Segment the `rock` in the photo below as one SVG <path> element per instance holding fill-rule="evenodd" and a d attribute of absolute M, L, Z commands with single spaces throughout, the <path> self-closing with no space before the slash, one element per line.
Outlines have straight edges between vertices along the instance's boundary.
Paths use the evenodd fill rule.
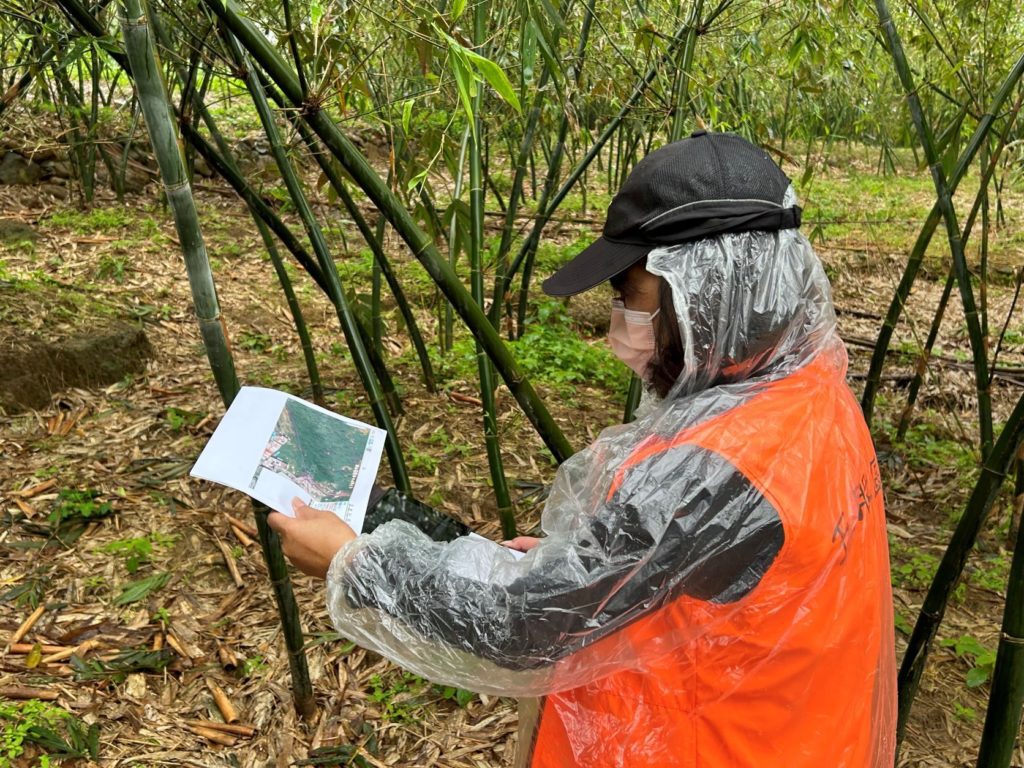
<path fill-rule="evenodd" d="M 604 335 L 608 332 L 610 320 L 612 292 L 606 284 L 569 298 L 566 302 L 566 311 L 573 322 L 580 330 L 589 332 L 596 336 Z"/>
<path fill-rule="evenodd" d="M 25 185 L 36 184 L 42 179 L 44 172 L 41 165 L 25 158 L 17 152 L 7 151 L 0 162 L 0 184 L 11 185 Z"/>
<path fill-rule="evenodd" d="M 52 175 L 61 179 L 71 179 L 74 175 L 71 164 L 66 160 L 56 160 L 49 164 L 50 168 L 49 169 Z"/>
<path fill-rule="evenodd" d="M 36 242 L 38 239 L 38 233 L 30 226 L 21 222 L 11 219 L 4 219 L 0 218 L 0 244 L 9 245 L 15 245 L 26 242 Z"/>
<path fill-rule="evenodd" d="M 120 381 L 126 374 L 143 372 L 147 361 L 155 353 L 142 328 L 124 323 L 116 323 L 108 326 L 80 332 L 75 336 L 52 342 L 34 336 L 8 338 L 0 349 L 0 409 L 12 413 L 46 406 L 53 393 L 65 388 L 103 386 Z"/>
<path fill-rule="evenodd" d="M 41 193 L 50 195 L 60 200 L 67 200 L 69 196 L 69 192 L 67 188 L 64 184 L 57 182 L 49 182 L 40 186 L 39 190 Z"/>

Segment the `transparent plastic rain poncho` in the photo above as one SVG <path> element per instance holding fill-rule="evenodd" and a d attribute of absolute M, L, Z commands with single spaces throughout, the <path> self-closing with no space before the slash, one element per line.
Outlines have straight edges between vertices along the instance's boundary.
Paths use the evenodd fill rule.
<path fill-rule="evenodd" d="M 877 462 L 859 410 L 845 383 L 846 353 L 837 333 L 828 282 L 808 240 L 794 230 L 727 234 L 651 251 L 646 270 L 668 280 L 685 350 L 685 368 L 664 400 L 648 395 L 635 422 L 605 429 L 594 443 L 561 465 L 542 515 L 541 542 L 520 560 L 504 549 L 464 538 L 437 544 L 407 523 L 392 521 L 346 545 L 335 557 L 328 574 L 328 605 L 339 633 L 432 681 L 496 695 L 546 698 L 528 703 L 543 718 L 521 734 L 521 765 L 892 766 L 895 713 L 895 672 L 887 547 Z"/>

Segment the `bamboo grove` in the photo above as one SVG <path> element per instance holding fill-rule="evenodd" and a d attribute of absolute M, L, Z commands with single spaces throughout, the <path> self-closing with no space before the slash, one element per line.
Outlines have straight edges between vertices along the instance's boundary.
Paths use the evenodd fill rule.
<path fill-rule="evenodd" d="M 103 163 L 119 195 L 127 161 L 102 140 L 101 107 L 126 94 L 134 128 L 148 134 L 180 240 L 199 325 L 219 393 L 228 404 L 239 386 L 228 343 L 230 320 L 221 315 L 189 178 L 199 157 L 245 202 L 264 244 L 300 338 L 313 398 L 322 402 L 323 391 L 306 324 L 285 263 L 295 264 L 329 299 L 376 422 L 389 433 L 388 462 L 396 486 L 409 489 L 406 461 L 393 424 L 403 407 L 381 339 L 380 306 L 385 290 L 396 305 L 426 388 L 436 387 L 430 347 L 451 355 L 458 322 L 472 335 L 479 382 L 481 436 L 503 533 L 515 535 L 515 500 L 505 472 L 494 394 L 504 384 L 557 463 L 572 456 L 572 448 L 506 343 L 529 332 L 539 243 L 568 197 L 613 192 L 646 150 L 700 127 L 738 131 L 813 175 L 821 148 L 855 140 L 875 148 L 879 172 L 893 170 L 895 149 L 909 147 L 934 184 L 934 205 L 920 227 L 874 343 L 861 404 L 871 422 L 895 330 L 903 317 L 930 246 L 942 248 L 948 274 L 906 396 L 897 435 L 906 435 L 942 323 L 964 322 L 978 412 L 976 435 L 983 467 L 927 594 L 899 672 L 901 736 L 944 613 L 986 518 L 1006 489 L 1024 498 L 1024 396 L 1000 425 L 990 396 L 1009 319 L 989 315 L 987 247 L 994 228 L 1006 222 L 1000 192 L 1022 163 L 1024 23 L 1014 3 L 852 2 L 774 4 L 760 0 L 724 0 L 606 5 L 589 0 L 496 3 L 453 0 L 378 5 L 300 0 L 266 3 L 225 0 L 98 0 L 0 1 L 3 83 L 0 119 L 35 87 L 47 95 L 68 127 L 65 138 L 87 203 L 92 197 L 96 163 Z M 1020 526 L 978 766 L 1009 766 L 1024 702 L 1024 528 Z M 209 105 L 222 94 L 247 102 L 255 113 L 300 230 L 288 225 L 242 170 Z M 312 699 L 296 611 L 278 545 L 258 507 L 256 516 L 286 632 L 298 708 L 308 713 Z M 338 202 L 374 257 L 369 285 L 345 285 L 335 265 L 347 255 L 329 240 L 310 200 L 323 194 Z M 390 228 L 436 286 L 437 321 L 433 335 L 421 328 L 384 242 Z M 384 171 L 353 141 L 348 128 L 368 125 L 385 137 L 388 151 Z M 954 205 L 954 192 L 970 186 L 968 207 Z M 640 390 L 634 377 L 627 400 L 627 420 Z M 368 314 L 352 303 L 360 291 L 369 296 Z M 484 223 L 489 217 L 501 225 L 492 237 Z M 502 157 L 511 179 L 497 179 Z M 1017 268 L 1016 308 L 1024 267 Z M 958 305 L 963 317 L 946 317 Z"/>

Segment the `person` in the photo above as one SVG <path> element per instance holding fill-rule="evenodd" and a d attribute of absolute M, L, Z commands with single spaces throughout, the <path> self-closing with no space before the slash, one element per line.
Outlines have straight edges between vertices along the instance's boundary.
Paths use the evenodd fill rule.
<path fill-rule="evenodd" d="M 642 158 L 611 203 L 602 237 L 544 282 L 546 293 L 567 297 L 609 280 L 615 291 L 609 335 L 612 348 L 646 383 L 635 422 L 610 428 L 560 467 L 542 514 L 543 537 L 508 542 L 526 556 L 463 539 L 437 544 L 405 522 L 392 521 L 359 538 L 332 515 L 299 506 L 293 519 L 272 513 L 269 524 L 282 535 L 284 551 L 301 570 L 326 578 L 329 614 L 341 635 L 430 680 L 480 692 L 521 698 L 518 765 L 534 768 L 687 767 L 890 768 L 895 742 L 895 660 L 889 564 L 881 482 L 870 435 L 846 382 L 847 354 L 838 335 L 827 278 L 809 242 L 799 233 L 800 209 L 788 179 L 766 153 L 737 135 L 699 131 Z"/>

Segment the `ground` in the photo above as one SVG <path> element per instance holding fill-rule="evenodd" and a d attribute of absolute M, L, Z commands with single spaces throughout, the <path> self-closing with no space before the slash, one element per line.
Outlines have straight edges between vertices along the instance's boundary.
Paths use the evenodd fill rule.
<path fill-rule="evenodd" d="M 299 765 L 335 745 L 335 765 L 508 766 L 517 739 L 514 701 L 435 687 L 332 635 L 320 582 L 292 573 L 307 636 L 318 713 L 306 722 L 294 715 L 281 631 L 260 548 L 251 535 L 252 509 L 242 495 L 188 478 L 188 470 L 223 411 L 200 342 L 171 219 L 150 194 L 124 206 L 107 199 L 84 213 L 31 187 L 0 187 L 0 222 L 16 222 L 22 235 L 0 238 L 0 282 L 52 291 L 77 291 L 141 325 L 156 353 L 146 369 L 103 388 L 59 390 L 44 408 L 0 418 L 0 513 L 0 632 L 12 634 L 39 604 L 47 607 L 24 641 L 71 648 L 92 640 L 80 663 L 40 660 L 40 652 L 0 654 L 0 685 L 45 688 L 76 720 L 52 727 L 68 740 L 96 724 L 102 765 Z M 873 426 L 883 471 L 893 560 L 899 651 L 977 470 L 972 381 L 961 312 L 955 297 L 907 441 L 894 439 L 914 351 L 924 338 L 945 276 L 941 228 L 893 345 L 895 353 Z M 871 345 L 909 247 L 931 203 L 927 174 L 910 168 L 903 177 L 880 179 L 854 156 L 824 166 L 802 190 L 806 224 L 832 280 L 840 327 L 851 351 L 850 384 L 859 394 Z M 906 767 L 974 765 L 1005 589 L 1012 507 L 1008 494 L 995 508 L 934 649 L 900 761 Z M 422 386 L 410 344 L 388 308 L 384 343 L 405 407 L 398 425 L 417 496 L 451 512 L 488 537 L 499 535 L 482 442 L 471 346 L 460 336 L 450 358 L 436 357 L 442 389 L 432 394 Z M 196 191 L 220 298 L 242 381 L 310 395 L 290 316 L 252 225 L 235 199 L 211 182 Z M 580 447 L 621 417 L 624 370 L 604 349 L 601 335 L 606 296 L 564 308 L 557 302 L 541 302 L 534 310 L 545 322 L 515 349 L 574 446 Z M 291 269 L 312 330 L 330 405 L 345 415 L 371 420 L 334 314 L 312 285 Z M 520 531 L 538 523 L 537 484 L 550 483 L 555 466 L 506 389 L 498 397 L 505 461 L 517 495 Z M 993 234 L 989 324 L 997 334 L 1014 298 L 1013 267 L 1024 263 L 1020 221 Z M 1024 384 L 1024 321 L 1020 306 L 1008 322 L 993 392 L 1001 421 Z M 538 270 L 542 274 L 594 235 L 606 198 L 590 193 L 590 208 L 550 227 Z M 212 690 L 221 688 L 255 734 L 229 737 L 222 746 L 189 729 L 188 720 L 220 720 Z M 436 338 L 432 288 L 395 238 L 389 244 L 403 280 L 425 310 L 420 317 L 427 340 Z M 342 224 L 331 234 L 344 280 L 366 286 L 369 263 Z M 45 308 L 28 302 L 4 321 L 59 335 L 66 327 L 38 321 Z M 93 304 L 78 303 L 68 328 L 98 312 Z M 1006 211 L 1021 211 L 1019 192 L 1005 202 Z"/>

